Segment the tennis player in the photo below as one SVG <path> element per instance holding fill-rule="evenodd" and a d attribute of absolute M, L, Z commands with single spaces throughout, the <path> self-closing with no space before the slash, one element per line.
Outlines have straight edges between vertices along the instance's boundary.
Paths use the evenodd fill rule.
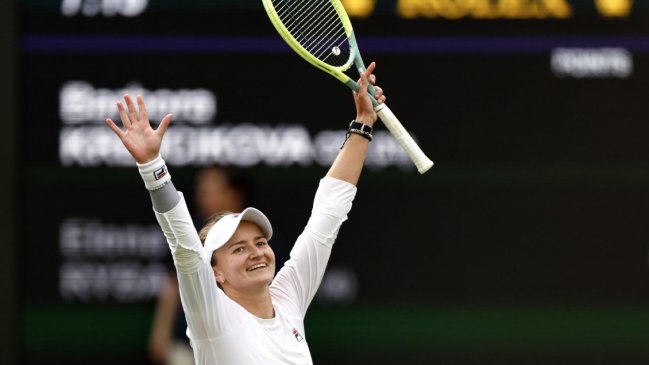
<path fill-rule="evenodd" d="M 320 182 L 314 200 L 311 216 L 304 230 L 295 243 L 289 259 L 275 277 L 275 256 L 268 242 L 274 233 L 266 215 L 254 208 L 246 208 L 242 212 L 217 215 L 197 234 L 182 194 L 175 189 L 164 161 L 159 153 L 161 142 L 172 118 L 171 114 L 165 115 L 156 131 L 151 128 L 143 98 L 137 97 L 138 111 L 129 95 L 125 96 L 126 109 L 120 101 L 117 106 L 125 130 L 120 129 L 110 118 L 106 121 L 135 160 L 146 187 L 150 191 L 154 212 L 170 246 L 178 276 L 182 306 L 188 323 L 188 333 L 197 365 L 227 364 L 236 365 L 259 364 L 312 364 L 304 327 L 305 313 L 319 286 L 340 226 L 347 219 L 367 152 L 373 126 L 377 118 L 367 92 L 353 93 L 357 112 L 355 121 L 350 124 L 346 140 L 327 174 Z M 375 83 L 373 62 L 359 80 L 360 90 L 367 90 L 368 83 Z M 381 88 L 377 87 L 375 97 L 382 104 L 386 99 Z"/>

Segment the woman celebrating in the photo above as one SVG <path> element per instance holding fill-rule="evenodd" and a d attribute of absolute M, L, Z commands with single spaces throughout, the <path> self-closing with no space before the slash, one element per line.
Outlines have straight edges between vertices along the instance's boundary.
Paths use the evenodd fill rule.
<path fill-rule="evenodd" d="M 290 258 L 275 277 L 275 256 L 268 242 L 272 235 L 272 226 L 264 214 L 255 208 L 247 208 L 239 213 L 226 213 L 215 216 L 197 234 L 181 192 L 177 192 L 170 179 L 170 174 L 159 152 L 162 139 L 172 119 L 171 113 L 165 116 L 156 130 L 151 128 L 142 96 L 137 97 L 139 113 L 130 97 L 125 95 L 126 110 L 120 101 L 117 105 L 125 131 L 108 118 L 107 123 L 135 160 L 146 187 L 150 192 L 156 217 L 168 241 L 177 271 L 182 305 L 188 324 L 188 332 L 197 365 L 229 364 L 236 365 L 259 364 L 312 364 L 304 329 L 304 316 L 321 280 L 340 226 L 346 219 L 356 192 L 356 187 L 372 137 L 371 132 L 377 117 L 366 91 L 369 83 L 375 83 L 373 62 L 359 80 L 361 92 L 353 94 L 357 112 L 356 119 L 350 125 L 346 140 L 326 176 L 321 180 L 315 196 L 311 217 L 290 253 Z M 376 87 L 376 98 L 381 104 L 386 100 L 380 87 Z"/>

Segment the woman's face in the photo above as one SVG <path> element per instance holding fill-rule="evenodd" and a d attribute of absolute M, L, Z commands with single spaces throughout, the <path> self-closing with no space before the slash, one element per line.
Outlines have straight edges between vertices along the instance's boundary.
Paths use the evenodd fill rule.
<path fill-rule="evenodd" d="M 274 276 L 275 270 L 275 256 L 263 232 L 256 224 L 242 220 L 233 236 L 226 244 L 214 252 L 217 260 L 213 269 L 217 281 L 225 291 L 249 292 L 254 293 L 269 286 Z"/>

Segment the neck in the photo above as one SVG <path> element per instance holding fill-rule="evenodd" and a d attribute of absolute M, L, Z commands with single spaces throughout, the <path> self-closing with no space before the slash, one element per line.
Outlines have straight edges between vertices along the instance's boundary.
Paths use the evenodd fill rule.
<path fill-rule="evenodd" d="M 267 287 L 263 291 L 255 293 L 245 293 L 234 291 L 225 290 L 225 292 L 229 297 L 240 305 L 250 313 L 260 318 L 265 319 L 274 318 L 275 315 L 270 295 Z"/>

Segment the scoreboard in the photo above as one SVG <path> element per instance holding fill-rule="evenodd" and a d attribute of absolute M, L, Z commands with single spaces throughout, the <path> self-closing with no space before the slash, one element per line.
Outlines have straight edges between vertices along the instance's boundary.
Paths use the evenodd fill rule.
<path fill-rule="evenodd" d="M 307 335 L 316 363 L 504 363 L 521 364 L 567 356 L 574 363 L 615 363 L 621 358 L 637 362 L 648 359 L 646 326 L 649 322 L 648 221 L 649 217 L 649 2 L 628 0 L 345 0 L 365 60 L 377 62 L 378 83 L 385 88 L 391 107 L 437 165 L 421 177 L 387 131 L 378 127 L 349 220 L 341 229 L 327 273 L 307 319 Z M 281 238 L 276 249 L 288 250 L 308 219 L 313 193 L 344 139 L 344 130 L 356 111 L 348 89 L 298 58 L 274 31 L 259 0 L 24 0 L 21 5 L 20 54 L 20 203 L 24 210 L 19 218 L 20 334 L 19 360 L 23 364 L 146 364 L 146 339 L 155 299 L 169 256 L 135 166 L 103 120 L 117 117 L 115 103 L 125 94 L 143 94 L 155 124 L 169 111 L 176 116 L 162 147 L 176 186 L 192 201 L 193 177 L 199 168 L 217 163 L 241 168 L 254 182 L 253 204 L 268 214 Z M 341 360 L 332 349 L 345 349 L 349 356 Z"/>

